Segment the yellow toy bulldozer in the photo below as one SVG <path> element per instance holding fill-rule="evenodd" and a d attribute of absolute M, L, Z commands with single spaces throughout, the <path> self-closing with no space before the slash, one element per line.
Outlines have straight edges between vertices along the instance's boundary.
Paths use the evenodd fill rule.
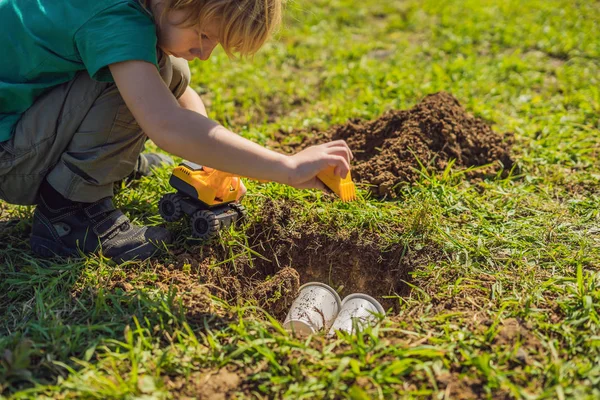
<path fill-rule="evenodd" d="M 172 222 L 179 220 L 186 214 L 191 217 L 192 235 L 204 241 L 208 241 L 215 237 L 222 227 L 241 222 L 247 217 L 245 208 L 236 201 L 240 187 L 240 177 L 235 175 L 196 164 L 185 160 L 173 170 L 169 183 L 178 192 L 165 194 L 159 202 L 159 212 L 165 221 Z M 339 196 L 342 201 L 352 201 L 356 199 L 356 189 L 349 172 L 345 179 L 335 175 L 333 167 L 329 167 L 321 172 L 317 176 L 326 186 Z"/>
<path fill-rule="evenodd" d="M 190 162 L 185 161 L 174 169 L 169 181 L 170 185 L 178 192 L 165 194 L 159 202 L 158 206 L 160 214 L 165 221 L 172 222 L 180 220 L 186 213 L 191 219 L 192 236 L 207 242 L 216 236 L 221 228 L 229 226 L 233 223 L 241 223 L 246 217 L 246 211 L 243 205 L 239 204 L 236 200 L 240 186 L 240 177 Z"/>

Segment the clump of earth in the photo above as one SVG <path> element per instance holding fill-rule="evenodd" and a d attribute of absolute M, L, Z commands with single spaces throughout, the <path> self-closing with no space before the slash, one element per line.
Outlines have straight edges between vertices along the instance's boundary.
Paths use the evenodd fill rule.
<path fill-rule="evenodd" d="M 355 155 L 352 167 L 352 175 L 354 180 L 368 185 L 375 195 L 381 197 L 395 197 L 399 186 L 403 183 L 412 183 L 419 178 L 420 163 L 430 171 L 444 171 L 451 160 L 455 160 L 454 167 L 463 168 L 491 165 L 467 174 L 471 177 L 480 177 L 511 169 L 514 163 L 510 153 L 513 142 L 512 133 L 498 134 L 483 120 L 468 114 L 455 97 L 444 91 L 425 97 L 419 104 L 408 110 L 394 110 L 386 112 L 378 119 L 371 121 L 353 119 L 342 125 L 335 126 L 323 132 L 313 132 L 306 134 L 300 143 L 274 146 L 289 152 L 295 152 L 309 146 L 333 140 L 345 139 Z"/>

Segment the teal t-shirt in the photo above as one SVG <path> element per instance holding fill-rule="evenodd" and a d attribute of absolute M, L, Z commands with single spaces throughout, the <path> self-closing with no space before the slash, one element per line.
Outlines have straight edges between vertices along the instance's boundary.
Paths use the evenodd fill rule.
<path fill-rule="evenodd" d="M 158 68 L 156 50 L 157 41 L 155 25 L 152 18 L 136 0 L 0 0 L 0 49 L 2 62 L 0 62 L 0 143 L 10 138 L 17 121 L 39 96 L 49 89 L 72 79 L 78 71 L 86 70 L 95 80 L 113 82 L 112 77 L 108 68 L 108 64 L 130 60 L 143 60 L 154 64 Z"/>

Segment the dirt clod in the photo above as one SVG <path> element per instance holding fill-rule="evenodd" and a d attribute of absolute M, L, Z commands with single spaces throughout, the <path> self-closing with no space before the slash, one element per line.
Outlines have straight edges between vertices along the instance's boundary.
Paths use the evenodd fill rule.
<path fill-rule="evenodd" d="M 444 170 L 454 158 L 454 167 L 463 168 L 481 166 L 489 164 L 494 165 L 471 172 L 467 176 L 480 177 L 495 173 L 502 169 L 509 170 L 515 164 L 510 155 L 513 139 L 512 133 L 496 134 L 486 122 L 467 113 L 454 96 L 444 91 L 428 96 L 410 110 L 390 110 L 376 120 L 368 121 L 354 119 L 343 125 L 335 126 L 324 132 L 313 132 L 300 143 L 283 146 L 274 145 L 291 152 L 316 144 L 342 139 L 346 141 L 355 155 L 352 173 L 355 180 L 369 185 L 372 192 L 377 196 L 395 197 L 399 184 L 414 182 L 419 176 L 420 162 L 430 171 L 438 172 Z"/>
<path fill-rule="evenodd" d="M 182 377 L 177 377 L 173 380 L 167 377 L 165 378 L 166 384 L 170 391 L 174 392 L 175 397 L 179 399 L 212 399 L 216 400 L 223 399 L 232 398 L 232 393 L 237 390 L 242 380 L 237 371 L 230 371 L 224 368 L 216 372 L 193 372 L 188 378 Z"/>
<path fill-rule="evenodd" d="M 257 300 L 259 305 L 266 309 L 270 310 L 273 315 L 285 315 L 298 293 L 300 282 L 300 277 L 297 271 L 293 268 L 285 267 L 279 271 L 270 279 L 259 283 L 253 290 L 252 297 Z"/>

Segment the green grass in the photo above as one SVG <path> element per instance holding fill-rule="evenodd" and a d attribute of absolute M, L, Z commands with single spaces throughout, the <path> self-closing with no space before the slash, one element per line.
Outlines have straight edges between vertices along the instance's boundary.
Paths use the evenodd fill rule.
<path fill-rule="evenodd" d="M 493 123 L 495 131 L 515 131 L 519 170 L 508 178 L 471 182 L 458 171 L 423 177 L 413 185 L 403 187 L 400 199 L 391 203 L 371 199 L 362 188 L 357 203 L 340 203 L 318 193 L 249 182 L 250 225 L 259 221 L 268 198 L 294 204 L 289 231 L 311 224 L 323 227 L 324 236 L 357 232 L 366 237 L 381 237 L 383 247 L 403 246 L 409 251 L 434 246 L 437 257 L 417 263 L 409 278 L 410 293 L 397 299 L 399 312 L 356 337 L 294 339 L 273 318 L 244 301 L 223 302 L 218 296 L 205 297 L 206 316 L 190 320 L 178 280 L 162 282 L 156 264 L 167 266 L 176 259 L 171 254 L 153 261 L 117 266 L 97 256 L 77 261 L 35 259 L 28 246 L 32 209 L 0 204 L 3 222 L 16 218 L 14 225 L 0 227 L 0 398 L 167 398 L 229 390 L 234 396 L 264 398 L 455 398 L 459 396 L 535 398 L 600 398 L 600 157 L 600 2 L 579 0 L 435 1 L 316 0 L 288 4 L 286 23 L 280 35 L 251 61 L 231 62 L 219 50 L 210 61 L 193 63 L 193 87 L 201 93 L 211 116 L 233 130 L 264 144 L 278 131 L 293 135 L 301 129 L 323 129 L 355 117 L 374 119 L 386 110 L 412 107 L 425 95 L 442 89 L 455 95 L 470 112 Z M 160 224 L 155 203 L 168 188 L 168 169 L 124 188 L 115 201 L 138 223 Z M 212 268 L 236 268 L 240 257 L 269 253 L 248 246 L 249 227 L 223 234 Z M 226 374 L 226 368 L 240 379 L 217 388 L 206 382 L 211 373 Z M 181 236 L 175 248 L 197 253 L 199 249 L 184 240 L 189 228 L 175 224 L 170 227 Z M 191 269 L 189 281 L 205 284 Z"/>

